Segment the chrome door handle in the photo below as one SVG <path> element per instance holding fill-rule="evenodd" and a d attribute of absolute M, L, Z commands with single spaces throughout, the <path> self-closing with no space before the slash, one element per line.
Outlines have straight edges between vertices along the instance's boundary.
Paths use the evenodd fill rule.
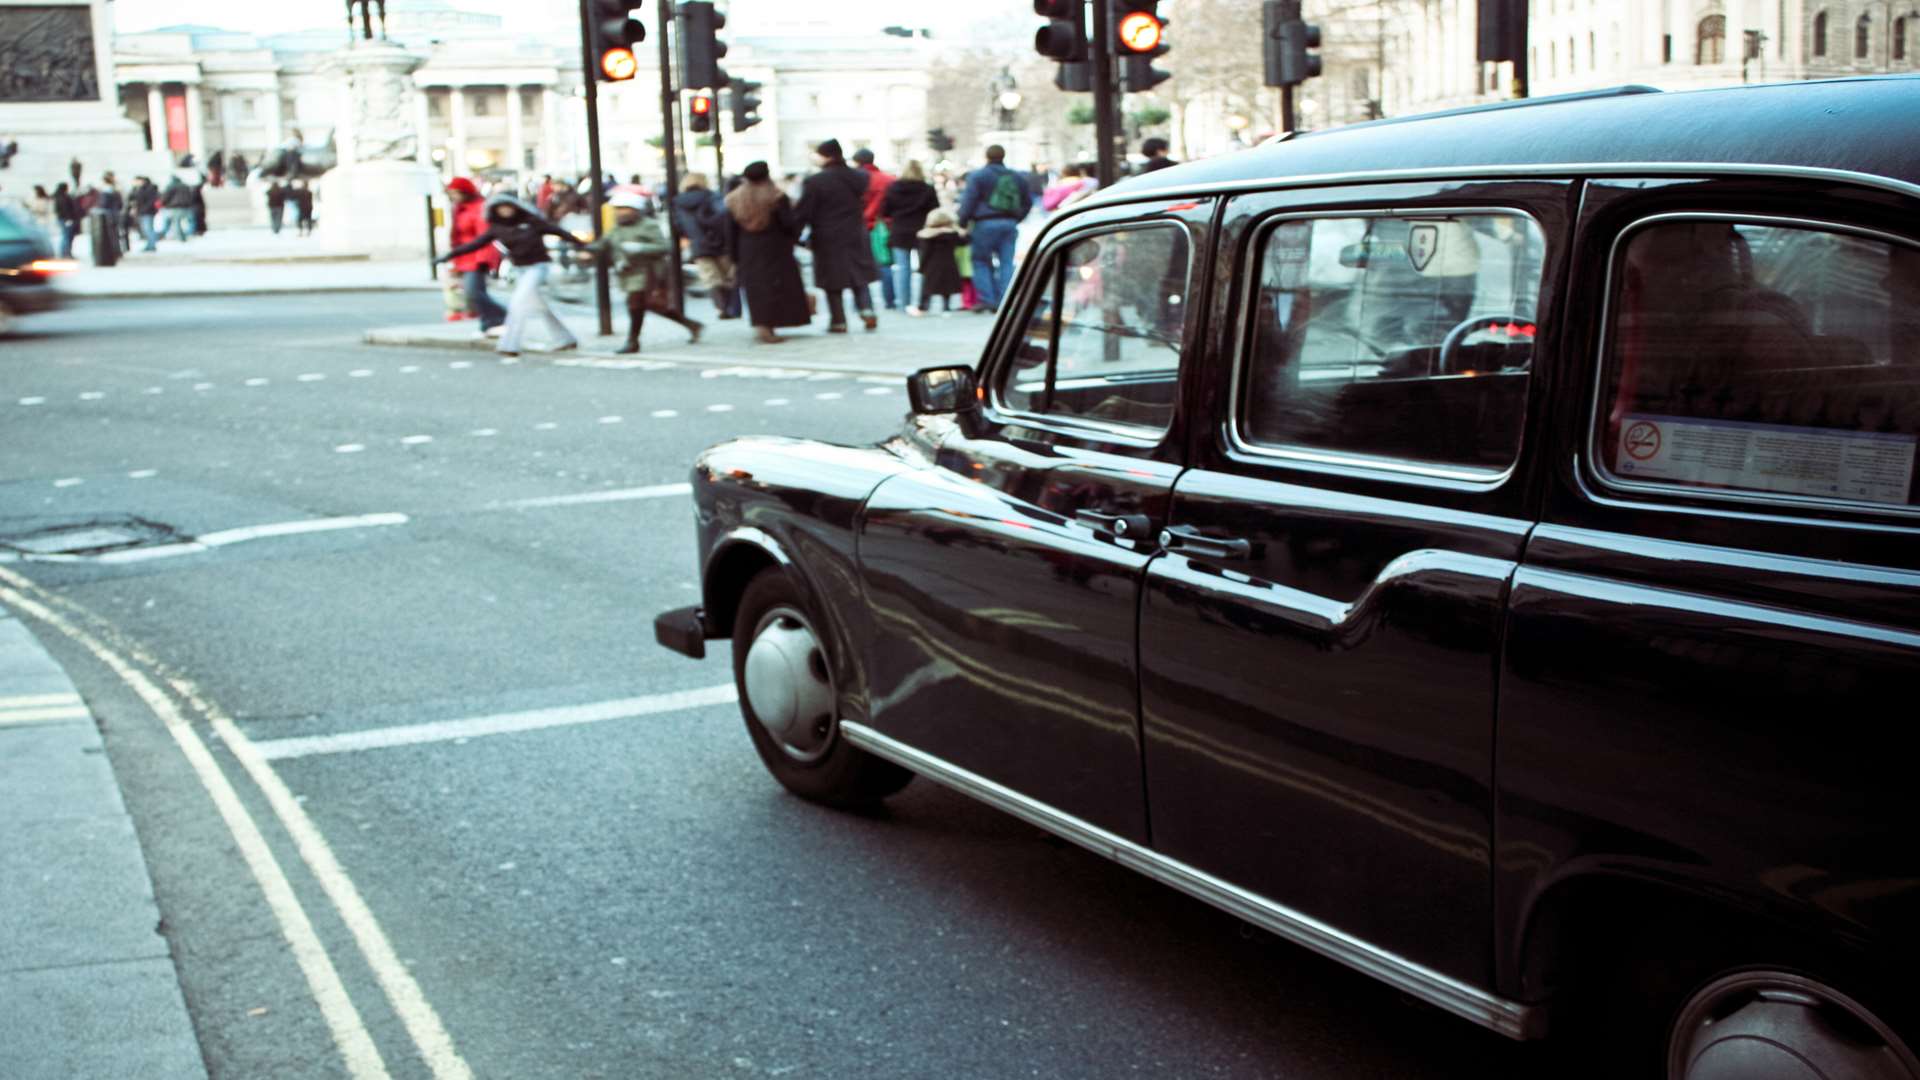
<path fill-rule="evenodd" d="M 1153 535 L 1153 525 L 1150 518 L 1143 514 L 1115 514 L 1083 509 L 1075 510 L 1075 520 L 1094 526 L 1119 538 L 1134 540 L 1144 540 Z"/>
<path fill-rule="evenodd" d="M 1243 538 L 1224 538 L 1207 535 L 1189 526 L 1178 525 L 1165 527 L 1159 533 L 1159 544 L 1166 552 L 1218 559 L 1242 559 L 1252 557 L 1253 543 Z"/>

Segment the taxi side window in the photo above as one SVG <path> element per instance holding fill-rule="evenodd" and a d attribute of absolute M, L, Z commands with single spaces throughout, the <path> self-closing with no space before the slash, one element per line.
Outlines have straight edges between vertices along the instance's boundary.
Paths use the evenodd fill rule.
<path fill-rule="evenodd" d="M 1617 250 L 1595 455 L 1615 478 L 1691 488 L 1851 501 L 1883 506 L 1914 506 L 1916 445 L 1920 443 L 1920 248 L 1882 236 L 1812 225 L 1717 219 L 1657 221 L 1631 232 Z"/>
<path fill-rule="evenodd" d="M 1035 308 L 1011 364 L 1004 368 L 997 390 L 1001 405 L 1016 412 L 1079 419 L 1164 431 L 1170 423 L 1176 398 L 1189 275 L 1189 241 L 1183 227 L 1164 225 L 1098 233 L 1074 241 L 1054 254 L 1044 295 Z"/>
<path fill-rule="evenodd" d="M 1360 456 L 1475 473 L 1503 472 L 1517 459 L 1524 418 L 1545 248 L 1543 233 L 1532 219 L 1516 212 L 1486 212 L 1283 220 L 1267 232 L 1261 245 L 1253 330 L 1237 422 L 1243 441 L 1276 450 Z"/>

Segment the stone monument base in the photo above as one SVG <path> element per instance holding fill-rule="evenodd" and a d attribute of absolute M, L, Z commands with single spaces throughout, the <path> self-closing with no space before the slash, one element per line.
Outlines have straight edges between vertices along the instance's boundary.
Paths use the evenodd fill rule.
<path fill-rule="evenodd" d="M 381 258 L 427 257 L 429 226 L 427 198 L 442 189 L 438 171 L 432 167 L 404 161 L 377 161 L 337 167 L 317 180 L 316 231 L 326 249 Z"/>

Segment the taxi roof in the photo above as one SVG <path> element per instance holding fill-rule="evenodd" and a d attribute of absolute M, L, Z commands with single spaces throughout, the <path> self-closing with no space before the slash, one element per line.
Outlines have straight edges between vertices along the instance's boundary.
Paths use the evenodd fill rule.
<path fill-rule="evenodd" d="M 1665 93 L 1638 87 L 1515 102 L 1371 122 L 1298 135 L 1276 143 L 1128 178 L 1089 201 L 1121 201 L 1141 195 L 1354 174 L 1514 172 L 1518 168 L 1598 165 L 1615 174 L 1632 165 L 1722 164 L 1836 170 L 1882 177 L 1920 188 L 1920 75 L 1884 75 Z"/>

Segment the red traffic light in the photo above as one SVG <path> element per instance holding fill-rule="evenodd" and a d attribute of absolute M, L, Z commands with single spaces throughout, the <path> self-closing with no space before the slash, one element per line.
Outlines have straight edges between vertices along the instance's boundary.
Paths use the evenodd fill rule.
<path fill-rule="evenodd" d="M 1143 53 L 1150 52 L 1159 47 L 1162 41 L 1164 30 L 1161 20 L 1154 14 L 1142 11 L 1132 11 L 1120 18 L 1116 28 L 1118 40 L 1121 46 L 1130 52 Z"/>
<path fill-rule="evenodd" d="M 612 81 L 621 81 L 633 79 L 637 75 L 638 61 L 631 50 L 623 47 L 603 49 L 600 59 L 600 69 L 606 79 Z"/>
<path fill-rule="evenodd" d="M 711 113 L 712 107 L 712 98 L 706 95 L 695 95 L 691 101 L 691 109 L 695 115 L 706 115 Z"/>

